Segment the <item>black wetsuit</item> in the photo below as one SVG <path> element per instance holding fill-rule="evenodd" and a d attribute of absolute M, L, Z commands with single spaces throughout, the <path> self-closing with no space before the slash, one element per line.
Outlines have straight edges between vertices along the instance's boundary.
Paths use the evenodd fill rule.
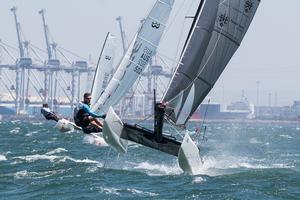
<path fill-rule="evenodd" d="M 42 107 L 41 112 L 46 119 L 49 120 L 53 120 L 57 122 L 59 121 L 59 117 L 48 108 L 43 108 Z"/>
<path fill-rule="evenodd" d="M 89 116 L 91 116 L 97 118 L 103 118 L 106 116 L 104 115 L 97 115 L 97 114 L 92 112 L 87 104 L 81 103 L 75 108 L 74 113 L 74 121 L 76 125 L 81 127 L 84 133 L 88 134 L 94 132 L 94 133 L 98 132 L 102 132 L 102 128 L 90 123 L 91 122 L 89 118 Z"/>

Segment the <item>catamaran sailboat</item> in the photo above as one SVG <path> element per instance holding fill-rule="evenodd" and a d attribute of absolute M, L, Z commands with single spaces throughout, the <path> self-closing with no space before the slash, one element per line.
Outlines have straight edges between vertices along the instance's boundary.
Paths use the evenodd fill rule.
<path fill-rule="evenodd" d="M 150 130 L 140 126 L 123 123 L 114 111 L 112 107 L 121 99 L 144 69 L 146 65 L 155 51 L 172 7 L 174 0 L 158 0 L 135 37 L 119 67 L 113 77 L 93 108 L 98 112 L 107 112 L 107 116 L 104 122 L 103 132 L 104 140 L 117 151 L 123 153 L 127 152 L 127 140 L 132 141 L 143 145 L 166 153 L 178 157 L 179 165 L 184 172 L 191 174 L 196 174 L 202 164 L 199 152 L 199 148 L 187 132 L 181 142 L 164 134 L 163 125 L 167 122 L 177 127 L 183 127 L 188 121 L 191 116 L 213 87 L 233 55 L 240 45 L 259 6 L 260 0 L 201 0 L 196 13 L 184 46 L 176 70 L 166 91 L 161 101 L 155 104 L 154 130 Z"/>

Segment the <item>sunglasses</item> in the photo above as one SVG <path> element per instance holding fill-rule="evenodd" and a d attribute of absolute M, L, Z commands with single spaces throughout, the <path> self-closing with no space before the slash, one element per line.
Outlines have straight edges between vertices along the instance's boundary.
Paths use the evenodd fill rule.
<path fill-rule="evenodd" d="M 93 99 L 91 97 L 89 98 L 84 98 L 87 99 Z"/>

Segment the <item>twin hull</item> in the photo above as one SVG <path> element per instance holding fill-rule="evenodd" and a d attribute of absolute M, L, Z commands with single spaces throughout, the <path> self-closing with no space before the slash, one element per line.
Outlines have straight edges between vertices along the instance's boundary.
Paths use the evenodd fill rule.
<path fill-rule="evenodd" d="M 103 130 L 103 134 L 104 140 L 118 152 L 123 153 L 127 153 L 127 141 L 129 140 L 169 154 L 178 157 L 178 161 L 179 165 L 183 171 L 189 174 L 196 174 L 202 164 L 201 159 L 199 154 L 199 150 L 195 143 L 193 142 L 188 133 L 186 133 L 182 143 L 179 142 L 172 138 L 167 137 L 163 136 L 161 141 L 158 142 L 153 131 L 143 128 L 123 123 L 114 111 L 112 107 L 110 107 L 104 122 Z"/>

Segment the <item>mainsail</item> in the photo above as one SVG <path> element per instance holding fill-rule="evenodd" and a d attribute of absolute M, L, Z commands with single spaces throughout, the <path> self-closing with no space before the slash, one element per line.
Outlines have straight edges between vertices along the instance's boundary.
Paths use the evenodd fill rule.
<path fill-rule="evenodd" d="M 118 68 L 108 85 L 101 96 L 93 107 L 93 110 L 97 112 L 102 112 L 106 113 L 109 107 L 114 105 L 118 103 L 122 97 L 126 94 L 143 71 L 149 62 L 151 58 L 155 53 L 160 40 L 164 30 L 172 8 L 174 0 L 158 0 L 155 4 L 136 35 L 131 43 Z"/>
<path fill-rule="evenodd" d="M 94 105 L 103 92 L 107 86 L 112 74 L 113 68 L 113 63 L 115 55 L 116 44 L 115 37 L 109 33 L 107 35 L 98 61 L 93 83 L 91 91 L 92 96 L 91 105 Z"/>
<path fill-rule="evenodd" d="M 233 55 L 240 45 L 243 38 L 251 22 L 258 7 L 260 0 L 206 0 L 201 11 L 196 17 L 185 46 L 175 73 L 165 94 L 162 101 L 167 106 L 166 113 L 169 120 L 178 125 L 185 124 L 212 88 Z"/>

